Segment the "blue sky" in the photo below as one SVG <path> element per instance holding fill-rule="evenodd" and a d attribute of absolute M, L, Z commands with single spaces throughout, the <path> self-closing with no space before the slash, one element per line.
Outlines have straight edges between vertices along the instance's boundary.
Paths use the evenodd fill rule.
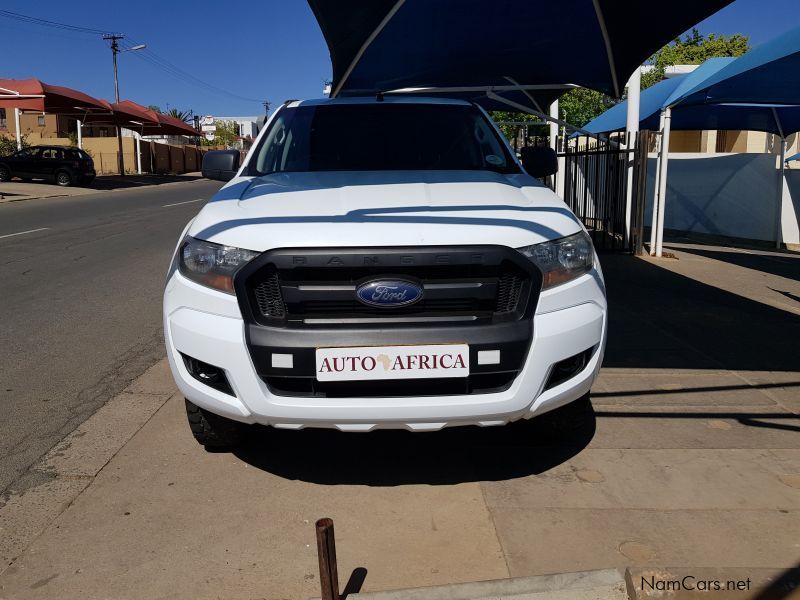
<path fill-rule="evenodd" d="M 275 1 L 229 0 L 222 2 L 175 0 L 165 1 L 141 0 L 134 2 L 87 0 L 65 2 L 61 0 L 3 0 L 0 9 L 92 29 L 113 30 L 127 34 L 129 42 L 146 42 L 149 52 L 119 54 L 120 96 L 147 105 L 192 109 L 195 113 L 228 116 L 261 114 L 263 99 L 277 104 L 288 98 L 320 97 L 324 81 L 331 76 L 327 48 L 312 13 L 304 0 Z M 0 17 L 0 54 L 3 58 L 0 78 L 36 77 L 50 83 L 74 87 L 98 97 L 111 99 L 114 92 L 110 50 L 98 35 L 54 29 Z M 754 46 L 800 24 L 799 0 L 738 0 L 698 26 L 703 33 L 746 33 Z M 169 61 L 183 71 L 224 91 L 205 88 L 153 64 L 157 59 L 150 52 Z"/>

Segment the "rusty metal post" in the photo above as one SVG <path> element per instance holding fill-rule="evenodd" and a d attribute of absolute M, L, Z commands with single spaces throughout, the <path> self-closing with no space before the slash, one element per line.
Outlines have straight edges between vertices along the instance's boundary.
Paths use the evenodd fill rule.
<path fill-rule="evenodd" d="M 337 567 L 335 544 L 334 525 L 332 519 L 328 518 L 321 518 L 316 523 L 316 534 L 320 574 L 321 600 L 340 600 L 339 591 Z"/>

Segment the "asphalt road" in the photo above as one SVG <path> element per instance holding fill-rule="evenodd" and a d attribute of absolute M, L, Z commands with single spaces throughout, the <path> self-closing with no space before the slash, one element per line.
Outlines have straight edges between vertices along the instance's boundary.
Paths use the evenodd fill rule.
<path fill-rule="evenodd" d="M 64 198 L 32 200 L 0 204 L 0 489 L 26 487 L 24 472 L 36 460 L 164 354 L 161 321 L 161 299 L 168 262 L 183 227 L 220 186 L 218 182 L 198 181 Z"/>

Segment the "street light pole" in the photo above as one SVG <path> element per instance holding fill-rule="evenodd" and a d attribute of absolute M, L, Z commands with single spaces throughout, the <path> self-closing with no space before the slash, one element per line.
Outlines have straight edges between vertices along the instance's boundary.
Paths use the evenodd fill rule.
<path fill-rule="evenodd" d="M 104 35 L 103 39 L 111 41 L 110 47 L 112 51 L 113 68 L 114 72 L 115 98 L 115 102 L 119 103 L 120 99 L 118 82 L 117 61 L 117 55 L 119 52 L 118 40 L 123 39 L 124 35 L 112 34 L 110 35 Z M 120 176 L 125 176 L 121 128 L 118 124 L 117 127 L 118 153 L 118 165 Z"/>
<path fill-rule="evenodd" d="M 118 79 L 117 58 L 117 54 L 122 51 L 119 47 L 118 41 L 125 37 L 121 34 L 111 34 L 102 36 L 104 40 L 110 40 L 110 47 L 112 51 L 113 68 L 114 72 L 115 100 L 116 104 L 120 102 Z M 118 164 L 120 176 L 125 176 L 121 127 L 117 124 L 118 156 Z M 127 51 L 131 51 L 140 50 L 145 48 L 144 43 L 127 49 Z"/>

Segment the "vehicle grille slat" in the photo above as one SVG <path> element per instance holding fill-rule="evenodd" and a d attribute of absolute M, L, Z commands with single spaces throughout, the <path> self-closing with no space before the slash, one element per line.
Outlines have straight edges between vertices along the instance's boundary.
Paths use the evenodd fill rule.
<path fill-rule="evenodd" d="M 273 269 L 267 271 L 262 280 L 258 285 L 254 286 L 253 290 L 259 311 L 264 317 L 280 318 L 284 318 L 286 314 L 286 308 L 282 298 L 280 287 L 280 283 L 277 272 Z"/>
<path fill-rule="evenodd" d="M 477 325 L 522 318 L 531 292 L 531 275 L 512 261 L 499 259 L 496 264 L 460 264 L 454 267 L 435 264 L 394 265 L 387 267 L 363 266 L 340 266 L 278 267 L 270 263 L 248 276 L 246 290 L 255 316 L 274 326 L 309 327 L 357 321 L 366 324 L 385 324 L 395 317 L 399 323 L 434 318 L 442 323 L 451 317 L 453 324 L 473 323 Z M 424 291 L 423 299 L 411 305 L 394 307 L 368 306 L 358 301 L 355 294 L 359 285 L 371 279 L 406 277 L 420 283 Z"/>

